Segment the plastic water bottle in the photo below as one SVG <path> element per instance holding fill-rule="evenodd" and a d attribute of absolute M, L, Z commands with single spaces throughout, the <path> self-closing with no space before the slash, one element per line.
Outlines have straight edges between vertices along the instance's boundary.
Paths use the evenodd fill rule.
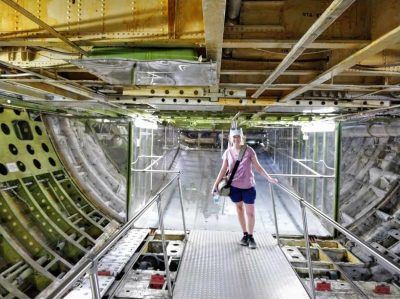
<path fill-rule="evenodd" d="M 213 196 L 214 205 L 215 204 L 219 204 L 219 196 L 218 192 L 214 191 Z"/>

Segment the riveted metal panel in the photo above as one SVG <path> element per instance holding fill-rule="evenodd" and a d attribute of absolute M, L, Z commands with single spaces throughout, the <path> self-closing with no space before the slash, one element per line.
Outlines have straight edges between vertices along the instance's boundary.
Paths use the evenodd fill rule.
<path fill-rule="evenodd" d="M 140 40 L 166 40 L 170 37 L 180 39 L 197 39 L 200 43 L 204 37 L 204 31 L 201 0 L 177 0 L 173 2 L 166 0 L 120 0 L 116 1 L 108 0 L 38 0 L 34 1 L 26 0 L 17 0 L 17 4 L 24 8 L 64 35 L 70 38 L 84 40 L 89 38 L 93 40 L 100 39 L 115 39 L 132 38 Z M 19 37 L 44 38 L 51 40 L 56 40 L 46 31 L 33 22 L 5 4 L 0 1 L 0 37 L 14 38 Z"/>
<path fill-rule="evenodd" d="M 7 277 L 2 274 L 11 268 L 13 279 L 0 280 L 0 285 L 10 293 L 20 298 L 40 296 L 40 292 L 45 292 L 47 287 L 59 277 L 67 272 L 94 246 L 100 246 L 109 235 L 116 227 L 116 223 L 112 221 L 95 208 L 77 188 L 65 172 L 61 163 L 56 154 L 43 123 L 39 114 L 20 109 L 11 109 L 0 106 L 0 217 L 2 224 L 1 236 L 4 241 L 2 242 L 1 259 L 5 261 L 0 272 L 0 276 Z"/>
<path fill-rule="evenodd" d="M 7 168 L 7 174 L 0 174 L 0 182 L 3 182 L 17 179 L 22 176 L 32 176 L 59 170 L 61 169 L 61 165 L 47 136 L 45 128 L 43 123 L 39 121 L 31 121 L 26 111 L 20 110 L 5 109 L 0 115 L 1 119 L 0 124 L 1 127 L 0 132 L 1 143 L 0 150 L 0 163 Z M 26 122 L 32 134 L 32 140 L 22 140 L 17 137 L 16 126 L 16 122 Z"/>
<path fill-rule="evenodd" d="M 177 14 L 175 22 L 176 22 L 175 29 L 176 27 L 176 37 L 182 39 L 186 38 L 197 39 L 204 39 L 204 28 L 202 6 L 202 0 L 177 0 Z"/>

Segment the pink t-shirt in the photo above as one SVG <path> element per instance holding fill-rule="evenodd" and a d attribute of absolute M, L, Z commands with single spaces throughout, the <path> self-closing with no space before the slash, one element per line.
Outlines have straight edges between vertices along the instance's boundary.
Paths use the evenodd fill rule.
<path fill-rule="evenodd" d="M 249 146 L 247 146 L 247 149 L 242 160 L 239 165 L 234 177 L 231 186 L 242 189 L 249 189 L 255 185 L 254 174 L 252 170 L 252 158 L 257 155 L 254 150 Z M 229 174 L 228 175 L 228 179 L 233 169 L 238 157 L 233 148 L 229 147 L 224 153 L 222 157 L 223 160 L 227 159 L 228 163 Z"/>

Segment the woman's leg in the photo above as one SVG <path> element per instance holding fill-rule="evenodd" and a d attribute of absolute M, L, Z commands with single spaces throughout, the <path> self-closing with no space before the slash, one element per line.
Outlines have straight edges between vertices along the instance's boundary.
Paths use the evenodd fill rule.
<path fill-rule="evenodd" d="M 243 231 L 243 232 L 247 232 L 246 227 L 246 223 L 244 213 L 244 206 L 242 201 L 235 203 L 236 204 L 236 208 L 239 222 Z"/>
<path fill-rule="evenodd" d="M 248 230 L 247 230 L 250 235 L 252 235 L 254 230 L 255 220 L 254 204 L 245 204 L 246 213 L 247 219 L 247 226 Z"/>

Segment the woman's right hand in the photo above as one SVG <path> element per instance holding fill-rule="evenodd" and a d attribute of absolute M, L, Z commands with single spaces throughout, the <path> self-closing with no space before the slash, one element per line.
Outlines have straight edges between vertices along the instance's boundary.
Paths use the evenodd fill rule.
<path fill-rule="evenodd" d="M 215 185 L 212 187 L 211 194 L 214 195 L 216 193 L 218 193 L 218 190 L 216 186 Z"/>
<path fill-rule="evenodd" d="M 275 178 L 270 177 L 270 178 L 267 179 L 270 183 L 275 184 L 279 183 L 277 182 L 279 181 Z"/>

